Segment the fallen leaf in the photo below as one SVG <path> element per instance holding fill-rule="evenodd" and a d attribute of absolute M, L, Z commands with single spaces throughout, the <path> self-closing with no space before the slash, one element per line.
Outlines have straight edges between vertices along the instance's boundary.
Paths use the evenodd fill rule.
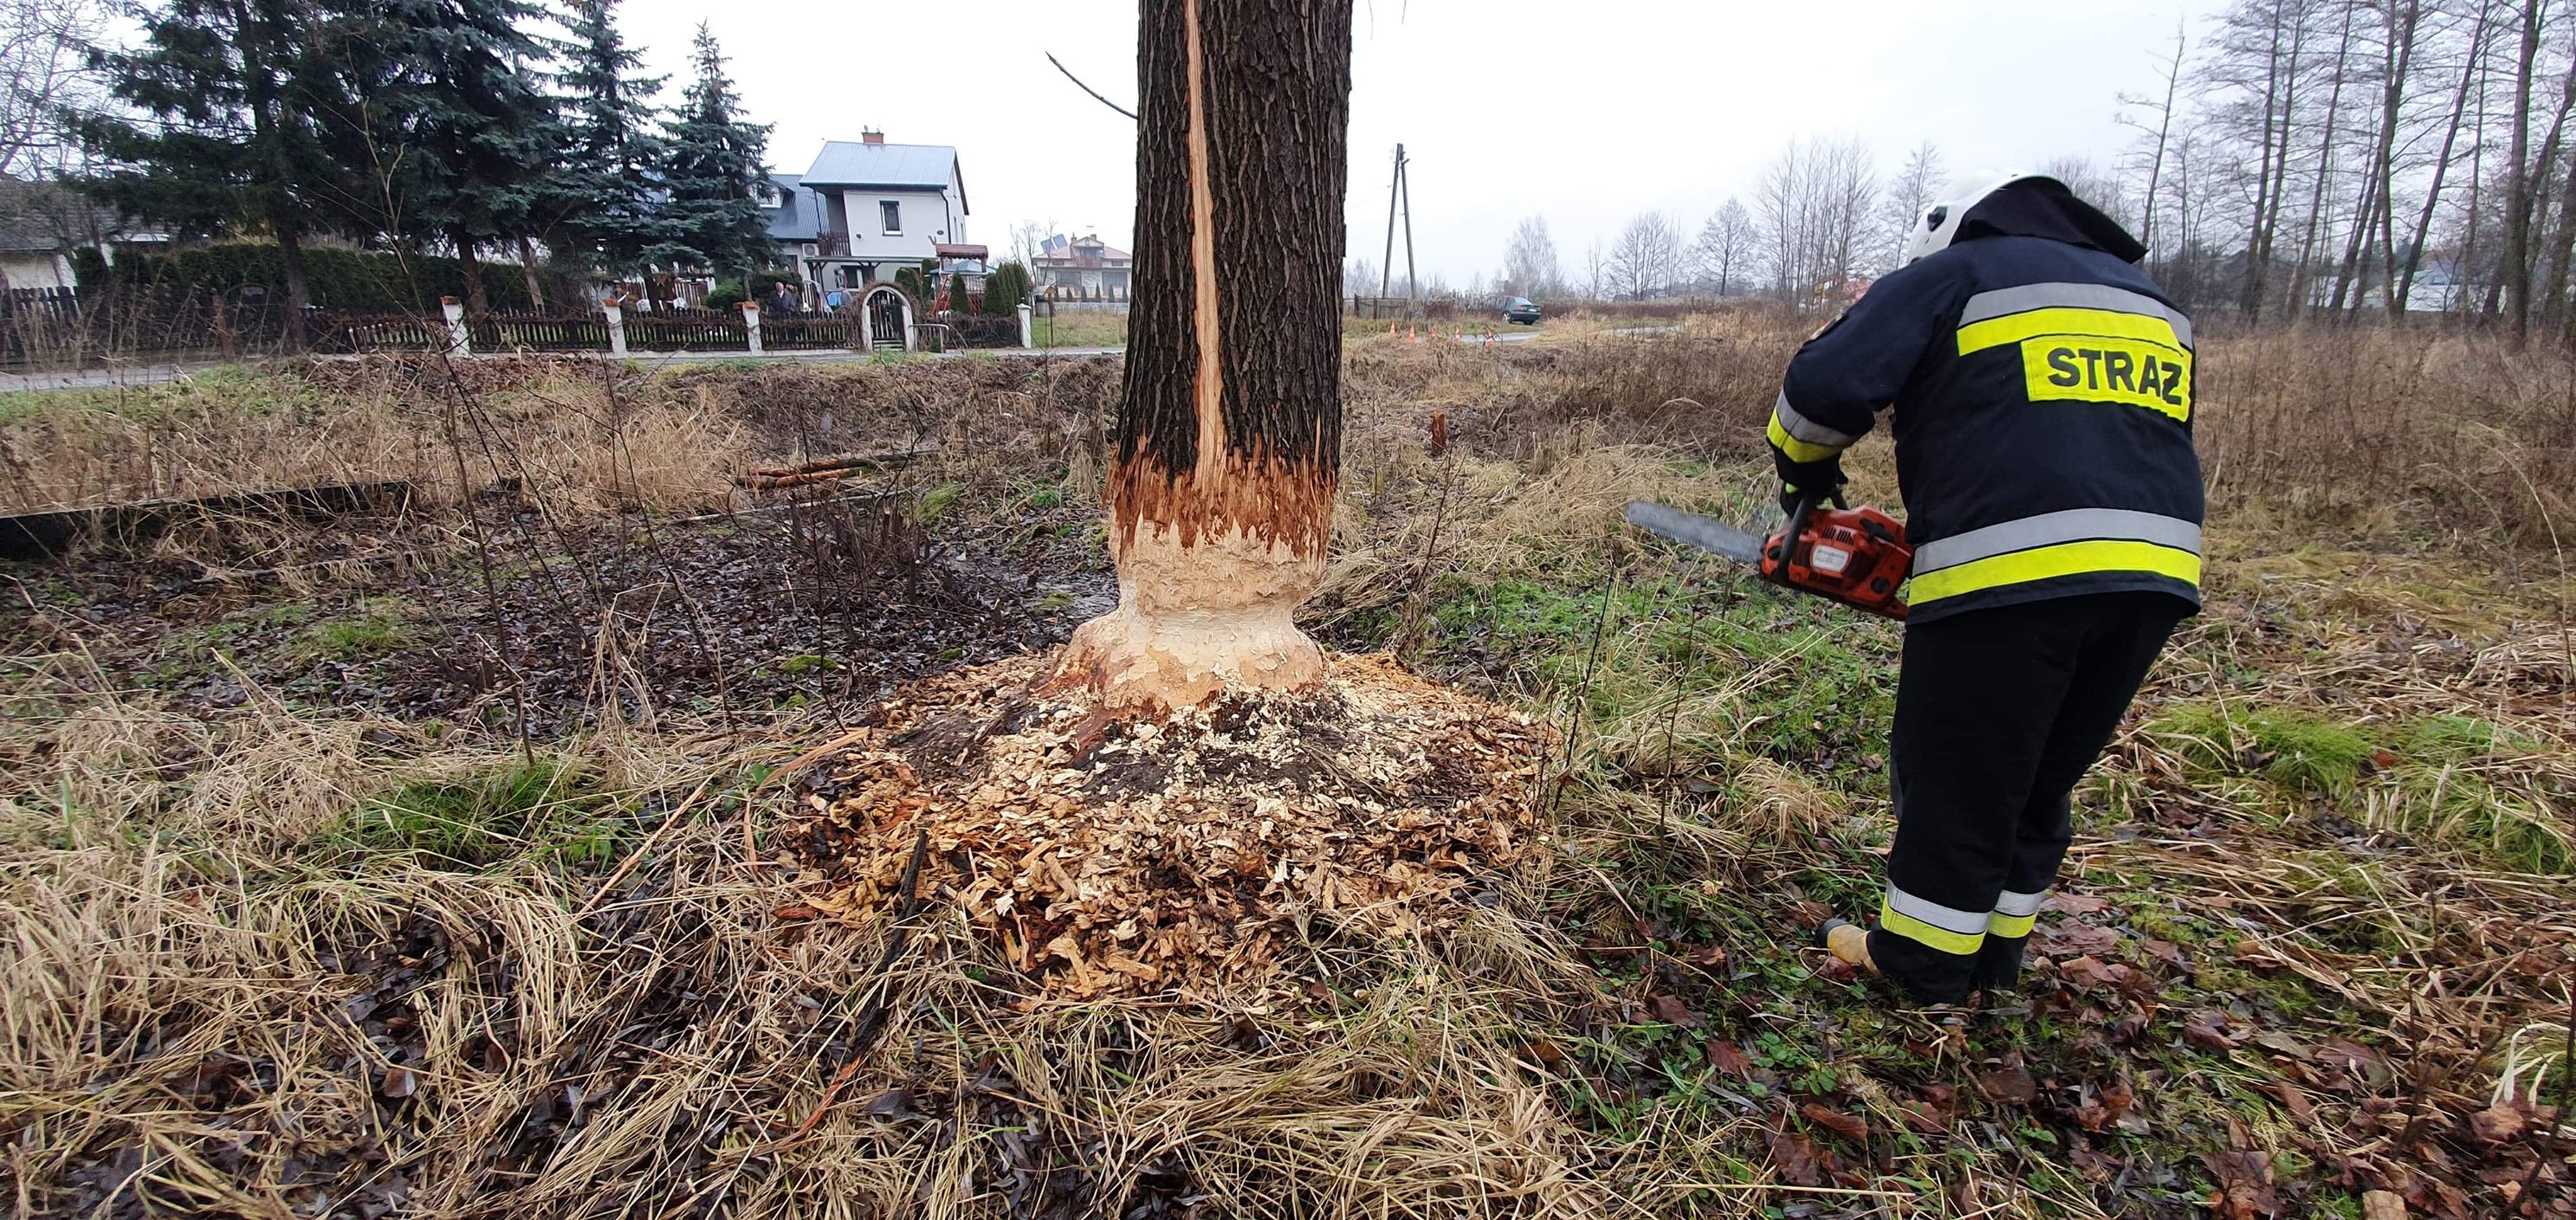
<path fill-rule="evenodd" d="M 782 921 L 797 921 L 810 920 L 818 917 L 819 913 L 814 907 L 800 904 L 788 904 L 775 907 L 772 912 L 773 918 Z"/>
<path fill-rule="evenodd" d="M 1525 1044 L 1522 1049 L 1525 1054 L 1543 1064 L 1553 1066 L 1563 1063 L 1567 1057 L 1564 1051 L 1552 1041 L 1541 1039 L 1536 1039 Z"/>
<path fill-rule="evenodd" d="M 1867 1142 L 1868 1129 L 1865 1121 L 1859 1117 L 1840 1113 L 1818 1103 L 1808 1102 L 1801 1105 L 1801 1112 L 1810 1120 L 1856 1142 Z"/>
<path fill-rule="evenodd" d="M 1929 1099 L 1912 1103 L 1897 1103 L 1896 1109 L 1907 1126 L 1922 1134 L 1935 1135 L 1946 1133 L 1951 1125 L 1946 1107 Z"/>
<path fill-rule="evenodd" d="M 1686 964 L 1707 968 L 1715 968 L 1723 965 L 1727 960 L 1727 953 L 1723 947 L 1713 944 L 1690 950 L 1681 955 L 1679 959 Z"/>
<path fill-rule="evenodd" d="M 2141 941 L 2141 946 L 2147 953 L 2180 969 L 2188 970 L 2190 967 L 2179 947 L 2172 942 L 2154 938 L 2146 938 Z"/>
<path fill-rule="evenodd" d="M 1726 1039 L 1710 1038 L 1703 1043 L 1702 1049 L 1709 1063 L 1720 1071 L 1743 1077 L 1749 1077 L 1753 1070 L 1753 1063 L 1736 1044 Z"/>
<path fill-rule="evenodd" d="M 2102 1133 L 2115 1126 L 2134 1103 L 2134 1094 L 2125 1083 L 2116 1083 L 2097 1092 L 2093 1100 L 2076 1108 L 2072 1118 L 2087 1131 Z"/>
<path fill-rule="evenodd" d="M 1769 1136 L 1769 1163 L 1785 1182 L 1795 1186 L 1814 1187 L 1823 1184 L 1822 1158 L 1831 1156 L 1829 1152 L 1822 1152 L 1809 1137 L 1799 1132 L 1776 1129 Z"/>
<path fill-rule="evenodd" d="M 2042 901 L 2042 909 L 2066 914 L 2093 914 L 2109 909 L 2111 904 L 2106 900 L 2098 897 L 2061 892 L 2053 892 Z"/>
<path fill-rule="evenodd" d="M 2274 1186 L 2269 1154 L 2257 1151 L 2232 1151 L 2205 1155 L 2201 1158 L 2218 1180 L 2219 1188 L 2210 1204 L 2225 1220 L 2258 1220 L 2279 1215 L 2280 1204 Z"/>
<path fill-rule="evenodd" d="M 2094 1151 L 2086 1141 L 2077 1140 L 2069 1152 L 2069 1163 L 2086 1180 L 2097 1185 L 2108 1184 L 2122 1166 L 2121 1162 L 2104 1157 Z"/>
<path fill-rule="evenodd" d="M 2060 964 L 2060 975 L 2081 988 L 2116 988 L 2124 986 L 2130 981 L 2132 973 L 2129 967 L 2115 963 L 2106 965 L 2090 955 L 2077 957 Z"/>
<path fill-rule="evenodd" d="M 2232 1031 L 2232 1023 L 2227 1014 L 2213 1009 L 2201 1009 L 2193 1012 L 2186 1019 L 2183 1032 L 2187 1040 L 2213 1050 L 2232 1050 L 2240 1044 Z"/>
<path fill-rule="evenodd" d="M 391 1065 L 386 1068 L 378 1089 L 379 1094 L 385 1098 L 397 1100 L 413 1096 L 417 1090 L 417 1074 L 410 1068 L 399 1065 Z"/>
<path fill-rule="evenodd" d="M 2143 1007 L 2132 1009 L 2112 1022 L 2110 1029 L 2110 1039 L 2117 1044 L 2125 1045 L 2133 1042 L 2144 1033 L 2151 1020 L 2149 1012 Z"/>
<path fill-rule="evenodd" d="M 909 1091 L 901 1086 L 885 1090 L 871 1099 L 864 1108 L 867 1114 L 878 1117 L 896 1117 L 907 1113 L 911 1110 Z"/>
<path fill-rule="evenodd" d="M 1666 1023 L 1685 1028 L 1696 1028 L 1701 1021 L 1678 997 L 1667 994 L 1659 994 L 1650 997 L 1650 1004 L 1657 1019 Z"/>
<path fill-rule="evenodd" d="M 2394 1192 L 2382 1190 L 2373 1190 L 2362 1193 L 2362 1220 L 2407 1220 L 2408 1210 L 2402 1196 Z"/>
<path fill-rule="evenodd" d="M 2036 1096 L 2036 1084 L 2029 1072 L 2019 1065 L 2010 1065 L 1999 1069 L 1979 1074 L 1978 1081 L 1981 1091 L 1994 1100 L 2012 1104 L 2026 1104 Z"/>
<path fill-rule="evenodd" d="M 2285 1079 L 2275 1081 L 2275 1088 L 2292 1117 L 2302 1124 L 2312 1123 L 2315 1118 L 2314 1111 L 2305 1094 L 2297 1085 Z"/>
<path fill-rule="evenodd" d="M 2487 1145 L 2501 1144 L 2514 1138 L 2522 1132 L 2526 1120 L 2520 1111 L 2508 1105 L 2496 1105 L 2472 1115 L 2469 1120 L 2470 1135 L 2476 1140 Z"/>
<path fill-rule="evenodd" d="M 2062 920 L 2049 928 L 2041 930 L 2034 942 L 2045 955 L 2053 957 L 2108 954 L 2116 951 L 2120 938 L 2110 930 L 2068 920 Z"/>

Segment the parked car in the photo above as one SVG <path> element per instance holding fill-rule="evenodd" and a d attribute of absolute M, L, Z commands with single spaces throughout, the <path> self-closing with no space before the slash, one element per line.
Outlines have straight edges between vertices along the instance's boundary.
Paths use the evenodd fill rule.
<path fill-rule="evenodd" d="M 1541 319 L 1541 308 L 1527 298 L 1514 296 L 1505 300 L 1502 305 L 1503 318 L 1510 323 L 1537 325 Z"/>

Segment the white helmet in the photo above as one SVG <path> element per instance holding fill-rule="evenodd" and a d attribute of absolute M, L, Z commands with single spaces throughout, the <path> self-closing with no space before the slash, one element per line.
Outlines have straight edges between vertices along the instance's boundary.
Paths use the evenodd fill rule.
<path fill-rule="evenodd" d="M 2053 175 L 2016 170 L 1990 170 L 1972 174 L 1953 181 L 1941 201 L 1917 218 L 1904 247 L 1901 263 L 1909 264 L 1946 248 L 1952 243 L 1966 214 L 1987 197 L 2015 182 L 2032 179 L 2059 182 Z"/>

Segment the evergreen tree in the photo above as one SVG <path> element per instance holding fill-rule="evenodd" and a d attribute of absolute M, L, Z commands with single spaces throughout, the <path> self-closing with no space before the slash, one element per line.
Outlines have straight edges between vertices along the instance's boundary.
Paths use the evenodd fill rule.
<path fill-rule="evenodd" d="M 131 108 L 129 115 L 103 112 L 81 118 L 78 131 L 89 151 L 115 167 L 83 183 L 85 191 L 128 212 L 161 220 L 184 233 L 209 235 L 232 227 L 265 234 L 277 241 L 288 323 L 284 332 L 289 350 L 303 349 L 303 314 L 312 297 L 302 250 L 309 235 L 343 227 L 348 211 L 367 191 L 331 150 L 356 114 L 337 51 L 344 46 L 348 16 L 309 0 L 169 0 L 139 13 L 144 38 L 132 49 L 99 55 L 110 92 Z"/>
<path fill-rule="evenodd" d="M 983 301 L 983 312 L 995 315 L 1012 315 L 1028 296 L 1030 281 L 1024 266 L 1015 259 L 1000 264 L 987 279 Z"/>
<path fill-rule="evenodd" d="M 948 308 L 951 312 L 962 313 L 966 311 L 968 303 L 968 291 L 965 278 L 962 273 L 952 273 L 948 282 Z"/>
<path fill-rule="evenodd" d="M 522 26 L 537 14 L 528 0 L 374 0 L 378 29 L 359 71 L 371 114 L 378 120 L 377 147 L 389 150 L 386 230 L 400 239 L 444 238 L 460 261 L 469 309 L 479 314 L 489 310 L 479 259 L 484 246 L 533 236 L 545 167 L 557 158 L 547 143 L 560 135 L 535 66 L 547 60 L 551 48 Z"/>
<path fill-rule="evenodd" d="M 662 175 L 667 194 L 663 209 L 663 239 L 649 252 L 654 261 L 720 274 L 758 269 L 769 261 L 772 250 L 757 192 L 766 175 L 764 159 L 769 126 L 745 122 L 719 46 L 703 21 L 694 40 L 692 81 L 683 104 L 665 133 L 668 147 Z"/>
<path fill-rule="evenodd" d="M 597 270 L 619 276 L 640 270 L 650 249 L 663 239 L 653 168 L 668 154 L 665 144 L 651 129 L 651 102 L 666 78 L 636 75 L 642 56 L 625 46 L 614 22 L 614 0 L 573 0 L 566 22 L 570 37 L 557 105 L 563 155 L 550 169 L 542 197 L 543 210 L 554 222 L 547 239 L 556 249 L 574 253 Z"/>

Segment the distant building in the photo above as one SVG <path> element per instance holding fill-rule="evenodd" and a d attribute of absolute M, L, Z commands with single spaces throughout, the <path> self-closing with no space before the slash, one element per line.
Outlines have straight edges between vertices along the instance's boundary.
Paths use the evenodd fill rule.
<path fill-rule="evenodd" d="M 1106 245 L 1096 234 L 1073 238 L 1058 234 L 1044 240 L 1030 267 L 1032 283 L 1040 293 L 1056 299 L 1125 301 L 1132 291 L 1132 254 Z"/>
<path fill-rule="evenodd" d="M 966 225 L 969 211 L 956 149 L 949 146 L 889 144 L 880 131 L 865 131 L 860 142 L 829 141 L 802 175 L 772 174 L 762 198 L 773 242 L 810 284 L 825 292 L 890 282 L 899 269 L 928 262 L 975 266 L 971 274 L 980 284 L 985 248 L 969 244 Z"/>
<path fill-rule="evenodd" d="M 135 228 L 112 210 L 57 183 L 24 181 L 0 175 L 0 290 L 68 289 L 77 287 L 75 252 L 85 248 L 97 249 L 111 263 L 120 250 L 166 248 L 169 235 Z"/>

